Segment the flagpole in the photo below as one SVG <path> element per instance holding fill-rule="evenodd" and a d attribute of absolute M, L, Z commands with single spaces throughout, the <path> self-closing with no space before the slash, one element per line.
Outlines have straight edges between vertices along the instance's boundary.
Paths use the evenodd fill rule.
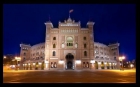
<path fill-rule="evenodd" d="M 70 12 L 69 14 L 69 19 L 70 17 Z"/>
<path fill-rule="evenodd" d="M 72 10 L 70 10 L 69 13 L 69 19 L 70 17 L 70 13 L 74 11 Z"/>

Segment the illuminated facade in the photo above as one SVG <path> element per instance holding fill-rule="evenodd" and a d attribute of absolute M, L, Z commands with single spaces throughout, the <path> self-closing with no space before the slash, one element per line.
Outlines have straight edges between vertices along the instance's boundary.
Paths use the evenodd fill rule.
<path fill-rule="evenodd" d="M 64 22 L 59 22 L 58 28 L 54 28 L 52 23 L 50 21 L 45 23 L 46 29 L 46 34 L 45 43 L 35 44 L 37 45 L 32 46 L 25 44 L 20 44 L 21 50 L 20 54 L 21 58 L 21 69 L 29 70 L 31 69 L 32 70 L 36 69 L 39 70 L 43 69 L 44 70 L 50 70 L 54 69 L 56 70 L 61 69 L 59 70 L 72 69 L 76 70 L 81 69 L 118 69 L 119 67 L 119 59 L 118 61 L 119 53 L 119 43 L 112 44 L 108 45 L 109 46 L 96 42 L 94 42 L 94 22 L 89 21 L 87 24 L 87 28 L 81 28 L 80 23 L 81 22 L 76 22 L 69 17 L 66 21 L 65 19 Z"/>

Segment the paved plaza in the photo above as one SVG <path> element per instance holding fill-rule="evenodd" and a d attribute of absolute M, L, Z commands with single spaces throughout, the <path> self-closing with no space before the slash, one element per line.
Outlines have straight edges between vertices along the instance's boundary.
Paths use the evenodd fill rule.
<path fill-rule="evenodd" d="M 3 71 L 3 83 L 136 83 L 136 71 L 134 70 L 126 70 L 122 71 L 118 70 L 57 70 L 59 71 L 53 70 L 48 71 L 46 70 L 40 70 L 36 71 L 32 70 L 21 70 L 17 71 L 13 70 L 5 71 Z"/>

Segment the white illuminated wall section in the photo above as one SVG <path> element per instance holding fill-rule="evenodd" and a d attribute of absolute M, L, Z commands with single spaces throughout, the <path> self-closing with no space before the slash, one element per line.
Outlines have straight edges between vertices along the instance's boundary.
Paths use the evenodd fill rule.
<path fill-rule="evenodd" d="M 95 61 L 93 60 L 91 60 L 90 63 L 95 63 Z"/>
<path fill-rule="evenodd" d="M 64 62 L 65 61 L 61 60 L 60 59 L 59 64 L 63 64 Z"/>
<path fill-rule="evenodd" d="M 76 60 L 76 64 L 81 64 L 81 60 Z"/>

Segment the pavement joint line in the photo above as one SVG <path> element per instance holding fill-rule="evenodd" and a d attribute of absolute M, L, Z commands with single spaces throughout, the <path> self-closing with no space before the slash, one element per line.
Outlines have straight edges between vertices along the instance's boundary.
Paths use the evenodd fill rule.
<path fill-rule="evenodd" d="M 79 83 L 86 83 L 88 82 L 84 81 L 84 82 L 82 80 L 73 80 L 76 82 L 71 82 L 67 81 L 69 82 L 65 81 L 67 82 L 63 81 L 65 82 L 58 81 L 58 77 L 61 76 L 69 76 L 67 74 L 67 73 L 70 74 L 69 78 L 70 76 L 70 80 L 71 78 L 71 74 L 74 72 L 75 73 L 74 75 L 76 79 L 79 79 L 79 76 L 83 76 L 80 78 L 89 78 L 86 80 L 89 80 L 88 84 L 89 83 L 135 83 L 137 82 L 134 80 L 135 76 L 133 76 L 133 75 L 130 71 L 130 75 L 132 74 L 133 77 L 129 78 L 131 77 L 125 77 L 128 75 L 124 76 L 126 74 L 124 73 L 123 72 L 121 76 L 121 72 L 118 72 L 118 75 L 116 75 L 121 77 L 119 78 L 118 76 L 118 78 L 114 76 L 116 74 L 113 74 L 113 72 L 109 74 L 105 72 L 106 73 L 102 72 L 101 74 L 100 70 L 98 73 L 98 71 L 96 72 L 88 70 L 88 72 L 86 69 L 86 72 L 84 71 L 69 71 L 71 72 L 63 70 L 62 71 L 63 72 L 65 73 L 64 74 L 64 75 L 63 74 L 63 73 L 59 73 L 62 72 L 60 71 L 55 72 L 53 69 L 53 71 L 49 72 L 51 71 L 44 71 L 46 72 L 42 71 L 44 72 L 40 71 L 39 73 L 35 72 L 33 75 L 31 70 L 31 73 L 21 73 L 22 71 L 15 73 L 17 72 L 13 73 L 3 73 L 3 75 L 9 75 L 6 77 L 6 79 L 5 76 L 2 78 L 5 78 L 4 80 L 3 83 L 8 83 L 6 82 L 11 83 L 33 83 L 33 82 L 36 83 L 78 83 L 80 82 L 78 81 L 82 81 Z M 49 78 L 53 79 L 57 76 L 57 79 L 52 82 Z M 53 76 L 52 77 L 48 76 L 50 77 L 46 77 L 48 75 L 49 75 L 50 72 Z M 31 82 L 29 79 L 36 79 L 38 80 L 34 80 Z M 14 81 L 12 76 L 14 76 L 16 77 Z M 103 78 L 105 78 L 106 76 L 106 78 L 105 82 L 102 81 L 104 81 Z M 93 78 L 93 77 L 94 76 L 98 78 L 94 79 Z M 47 79 L 49 79 L 47 81 L 46 79 L 45 81 L 45 76 L 46 78 Z M 84 75 L 84 73 L 88 73 L 86 74 L 88 75 Z M 90 77 L 90 75 L 91 73 L 93 75 L 91 75 L 92 77 Z M 22 74 L 20 77 L 19 74 Z M 40 77 L 43 76 L 44 78 Z M 8 77 L 10 78 L 8 79 L 7 77 Z M 92 82 L 93 79 L 94 82 Z M 57 73 L 58 75 L 56 75 Z M 10 74 L 11 76 L 9 76 Z M 37 79 L 38 78 L 40 79 Z M 45 82 L 46 81 L 48 82 Z"/>
<path fill-rule="evenodd" d="M 31 77 L 26 77 L 14 80 L 10 80 L 10 82 L 15 82 L 16 81 L 25 79 L 35 77 L 33 76 Z M 37 75 L 35 76 L 39 76 L 41 75 Z"/>
<path fill-rule="evenodd" d="M 135 82 L 2 82 L 5 83 L 137 83 Z"/>
<path fill-rule="evenodd" d="M 120 79 L 116 79 L 119 80 L 123 81 L 128 82 L 127 80 Z"/>

